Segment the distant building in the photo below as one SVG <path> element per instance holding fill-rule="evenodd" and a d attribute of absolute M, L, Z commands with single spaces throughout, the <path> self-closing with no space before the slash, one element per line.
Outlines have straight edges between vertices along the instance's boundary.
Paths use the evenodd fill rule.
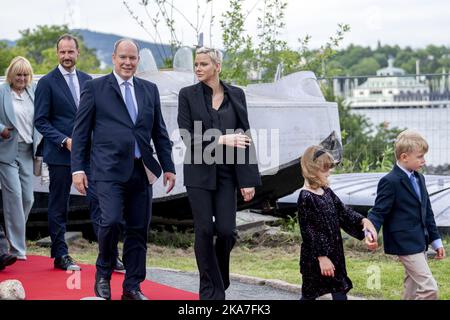
<path fill-rule="evenodd" d="M 449 99 L 435 99 L 430 93 L 429 86 L 420 80 L 420 76 L 407 76 L 404 70 L 393 66 L 394 58 L 388 59 L 388 67 L 377 70 L 377 77 L 369 78 L 367 81 L 353 89 L 350 97 L 346 99 L 346 103 L 355 109 L 378 108 L 412 108 L 435 107 L 437 101 L 446 100 L 447 104 Z"/>

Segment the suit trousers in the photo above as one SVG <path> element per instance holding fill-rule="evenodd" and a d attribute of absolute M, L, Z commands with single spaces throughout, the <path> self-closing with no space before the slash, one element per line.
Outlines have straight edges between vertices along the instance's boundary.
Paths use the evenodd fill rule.
<path fill-rule="evenodd" d="M 97 272 L 96 277 L 110 279 L 115 263 L 116 256 L 115 249 L 118 243 L 121 224 L 125 221 L 124 230 L 123 261 L 126 272 L 123 287 L 124 291 L 138 290 L 141 282 L 145 280 L 146 274 L 146 258 L 148 230 L 151 218 L 152 200 L 152 187 L 149 183 L 141 160 L 135 160 L 133 172 L 129 180 L 125 182 L 109 181 L 95 181 L 101 213 L 101 219 L 98 234 L 99 253 L 96 264 Z"/>
<path fill-rule="evenodd" d="M 14 162 L 9 164 L 4 163 L 0 163 L 0 181 L 2 188 L 3 207 L 5 223 L 6 235 L 9 241 L 11 254 L 24 256 L 26 253 L 26 223 L 34 201 L 33 190 L 33 149 L 32 144 L 22 143 L 18 144 L 18 155 Z"/>
<path fill-rule="evenodd" d="M 68 218 L 68 213 L 70 193 L 72 182 L 71 166 L 54 165 L 48 164 L 50 180 L 49 189 L 48 214 L 48 226 L 52 244 L 51 245 L 51 258 L 58 258 L 68 254 L 68 247 L 65 240 L 66 226 Z"/>
<path fill-rule="evenodd" d="M 187 187 L 188 195 L 194 219 L 195 239 L 194 249 L 200 277 L 200 282 L 199 295 L 201 300 L 225 300 L 225 290 L 230 286 L 229 273 L 229 268 L 230 254 L 236 242 L 237 237 L 236 224 L 236 186 L 234 182 L 227 179 L 218 179 L 216 190 L 207 190 L 199 188 Z"/>
<path fill-rule="evenodd" d="M 96 187 L 95 183 L 92 178 L 90 167 L 89 165 L 85 170 L 88 180 L 88 186 L 86 196 L 88 198 L 90 214 L 90 218 L 92 223 L 93 230 L 95 237 L 98 242 L 98 238 L 99 226 L 101 222 L 101 212 L 97 195 Z M 115 256 L 118 257 L 119 255 L 118 249 L 116 245 L 115 252 Z M 123 230 L 123 225 L 120 229 Z"/>
<path fill-rule="evenodd" d="M 3 229 L 3 227 L 0 223 L 0 255 L 7 254 L 8 254 L 9 250 L 8 240 L 7 239 L 5 233 Z"/>
<path fill-rule="evenodd" d="M 405 269 L 404 289 L 403 300 L 438 300 L 438 288 L 437 283 L 432 274 L 427 262 L 426 252 L 417 253 L 417 254 L 398 256 Z"/>

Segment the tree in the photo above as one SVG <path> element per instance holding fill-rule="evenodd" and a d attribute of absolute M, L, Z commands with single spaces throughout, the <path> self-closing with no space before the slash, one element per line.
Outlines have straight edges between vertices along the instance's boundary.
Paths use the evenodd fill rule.
<path fill-rule="evenodd" d="M 139 15 L 135 14 L 133 10 L 127 1 L 123 1 L 123 3 L 130 15 L 138 24 L 151 38 L 156 43 L 162 44 L 163 40 L 160 33 L 161 21 L 170 33 L 170 41 L 172 57 L 164 60 L 167 67 L 172 67 L 173 61 L 173 56 L 175 55 L 176 51 L 182 44 L 178 35 L 175 22 L 179 19 L 185 21 L 195 34 L 197 40 L 199 39 L 207 13 L 208 9 L 212 8 L 213 0 L 202 0 L 203 4 L 201 5 L 199 0 L 196 1 L 196 15 L 193 20 L 187 16 L 186 13 L 179 9 L 174 3 L 174 1 L 160 0 L 141 0 L 137 2 L 143 7 L 154 33 L 148 28 L 145 22 L 141 19 Z M 161 45 L 158 49 L 158 53 L 162 58 L 164 57 L 163 53 L 164 49 Z M 214 17 L 211 12 L 210 19 L 210 31 L 212 26 L 214 21 Z M 152 4 L 153 8 L 149 8 Z M 210 37 L 212 36 L 210 32 Z M 210 44 L 212 40 L 210 39 Z"/>
<path fill-rule="evenodd" d="M 350 69 L 350 74 L 357 74 L 355 75 L 364 74 L 376 74 L 376 71 L 381 68 L 380 67 L 379 63 L 377 61 L 374 57 L 368 57 L 361 59 L 357 64 L 353 65 Z"/>
<path fill-rule="evenodd" d="M 13 58 L 20 55 L 20 56 L 24 56 L 26 55 L 25 51 L 21 48 L 13 47 L 8 47 L 8 45 L 4 42 L 0 42 L 0 75 L 4 75 L 6 70 L 10 63 Z"/>
<path fill-rule="evenodd" d="M 263 82 L 272 81 L 276 72 L 278 64 L 286 62 L 282 60 L 283 55 L 277 54 L 288 50 L 286 41 L 279 40 L 279 36 L 282 30 L 285 26 L 284 18 L 287 5 L 287 0 L 264 0 L 264 3 L 262 11 L 262 16 L 258 17 L 257 22 L 259 45 L 256 51 L 256 54 L 260 63 L 260 66 L 263 72 Z"/>
<path fill-rule="evenodd" d="M 339 116 L 343 148 L 343 160 L 337 172 L 384 172 L 390 170 L 395 161 L 395 157 L 393 149 L 393 144 L 397 135 L 404 129 L 394 128 L 389 128 L 388 124 L 381 124 L 374 127 L 365 116 L 352 113 L 350 108 L 343 103 L 343 99 L 332 97 L 331 90 L 326 93 L 327 100 L 334 101 L 338 103 Z"/>
<path fill-rule="evenodd" d="M 251 37 L 247 36 L 244 36 L 244 26 L 245 18 L 242 12 L 241 0 L 230 0 L 229 8 L 222 16 L 223 18 L 220 22 L 223 32 L 222 37 L 226 56 L 224 60 L 221 75 L 223 79 L 227 81 L 244 85 L 248 83 L 249 73 L 252 68 L 252 62 L 254 58 L 254 51 Z"/>
<path fill-rule="evenodd" d="M 43 25 L 33 30 L 27 29 L 19 32 L 22 36 L 17 42 L 16 49 L 29 59 L 33 67 L 35 73 L 47 73 L 58 64 L 56 53 L 56 43 L 58 38 L 65 33 L 71 33 L 67 25 L 60 26 L 56 25 L 49 26 Z M 90 49 L 86 47 L 81 36 L 73 32 L 72 34 L 78 38 L 81 55 L 77 63 L 78 68 L 79 68 L 86 72 L 95 73 L 101 72 L 100 67 L 100 62 L 95 54 L 95 49 Z"/>

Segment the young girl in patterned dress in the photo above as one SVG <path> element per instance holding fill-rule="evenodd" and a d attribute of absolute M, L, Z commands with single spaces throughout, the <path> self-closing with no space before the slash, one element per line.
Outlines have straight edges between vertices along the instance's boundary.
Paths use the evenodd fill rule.
<path fill-rule="evenodd" d="M 352 287 L 352 283 L 346 273 L 345 259 L 341 234 L 341 228 L 350 235 L 361 240 L 365 238 L 369 248 L 375 249 L 377 244 L 376 237 L 376 232 L 371 222 L 363 216 L 345 205 L 328 186 L 328 178 L 335 163 L 331 154 L 319 146 L 312 146 L 307 148 L 301 159 L 302 172 L 304 179 L 304 185 L 300 191 L 298 202 L 298 217 L 302 238 L 300 261 L 300 271 L 302 275 L 302 300 L 313 300 L 325 294 L 331 293 L 333 300 L 347 300 L 347 293 Z"/>

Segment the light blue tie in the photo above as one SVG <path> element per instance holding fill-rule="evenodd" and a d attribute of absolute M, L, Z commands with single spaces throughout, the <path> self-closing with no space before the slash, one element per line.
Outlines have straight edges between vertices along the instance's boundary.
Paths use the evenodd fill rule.
<path fill-rule="evenodd" d="M 135 104 L 132 95 L 130 87 L 130 84 L 127 80 L 123 83 L 125 87 L 125 103 L 129 114 L 132 120 L 133 124 L 135 124 L 137 116 L 137 114 Z M 135 158 L 140 158 L 141 154 L 137 141 L 135 141 Z"/>
<path fill-rule="evenodd" d="M 419 199 L 421 199 L 421 195 L 420 188 L 418 184 L 414 174 L 411 174 L 410 177 L 411 184 L 412 184 L 415 191 L 418 196 Z"/>
<path fill-rule="evenodd" d="M 70 73 L 68 74 L 69 78 L 69 88 L 73 97 L 76 106 L 78 109 L 79 103 L 79 99 L 76 93 L 75 85 L 73 80 L 74 74 Z"/>

